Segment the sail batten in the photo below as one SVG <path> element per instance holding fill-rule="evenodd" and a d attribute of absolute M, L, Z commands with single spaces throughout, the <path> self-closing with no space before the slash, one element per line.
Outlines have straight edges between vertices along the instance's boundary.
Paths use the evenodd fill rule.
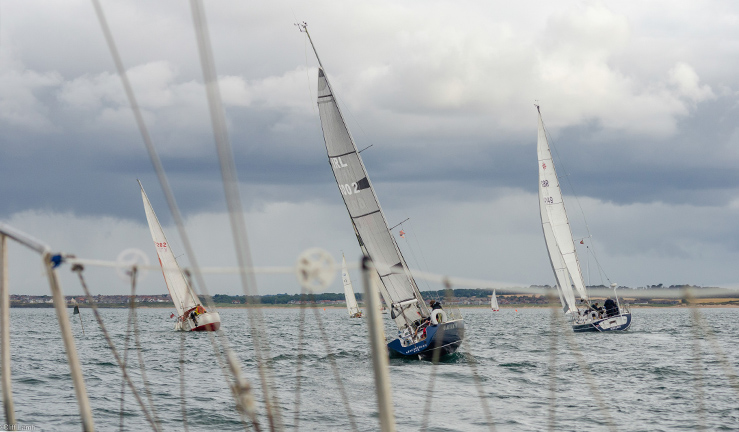
<path fill-rule="evenodd" d="M 387 304 L 394 304 L 405 299 L 416 298 L 417 302 L 396 312 L 394 319 L 397 326 L 402 329 L 423 317 L 430 316 L 428 311 L 398 247 L 390 231 L 368 174 L 336 101 L 332 96 L 331 86 L 321 66 L 318 75 L 318 108 L 329 162 L 359 241 L 364 253 L 372 259 L 381 281 L 379 289 Z"/>
<path fill-rule="evenodd" d="M 540 112 L 539 111 L 537 148 L 539 167 L 539 196 L 540 214 L 545 241 L 551 264 L 557 283 L 558 294 L 565 310 L 577 311 L 577 307 L 573 285 L 581 299 L 588 299 L 587 293 L 574 244 L 562 194 Z"/>

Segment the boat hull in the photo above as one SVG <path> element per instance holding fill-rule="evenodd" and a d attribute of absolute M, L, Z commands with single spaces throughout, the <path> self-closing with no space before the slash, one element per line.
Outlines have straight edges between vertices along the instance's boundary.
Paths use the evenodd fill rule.
<path fill-rule="evenodd" d="M 432 360 L 437 351 L 439 354 L 439 358 L 454 353 L 461 344 L 464 338 L 465 325 L 463 320 L 459 319 L 428 327 L 425 339 L 417 343 L 405 346 L 402 345 L 400 339 L 395 339 L 387 345 L 391 355 Z"/>
<path fill-rule="evenodd" d="M 618 315 L 596 320 L 585 323 L 573 323 L 572 327 L 574 332 L 595 332 L 618 331 L 625 331 L 629 329 L 631 325 L 632 319 L 631 313 L 629 312 Z"/>
<path fill-rule="evenodd" d="M 197 322 L 195 322 L 190 318 L 183 320 L 178 320 L 174 329 L 178 331 L 217 331 L 220 327 L 221 322 L 219 314 L 216 312 L 207 312 L 203 314 L 197 315 Z"/>

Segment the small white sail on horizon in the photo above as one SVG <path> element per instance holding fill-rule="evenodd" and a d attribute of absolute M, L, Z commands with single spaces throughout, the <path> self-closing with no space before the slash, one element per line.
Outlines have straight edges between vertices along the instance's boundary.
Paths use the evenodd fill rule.
<path fill-rule="evenodd" d="M 180 268 L 167 240 L 159 221 L 140 181 L 139 182 L 147 220 L 158 257 L 166 285 L 178 314 L 178 318 L 175 326 L 175 330 L 196 331 L 216 331 L 220 326 L 220 317 L 216 311 L 207 312 L 201 303 L 198 297 L 189 285 Z"/>
<path fill-rule="evenodd" d="M 345 258 L 342 252 L 342 277 L 344 289 L 345 298 L 348 311 L 351 318 L 362 318 L 362 313 L 358 306 L 349 275 L 347 266 Z"/>
<path fill-rule="evenodd" d="M 499 307 L 496 294 L 496 291 L 494 290 L 492 295 L 491 298 L 491 307 L 492 311 L 498 311 L 500 310 Z"/>

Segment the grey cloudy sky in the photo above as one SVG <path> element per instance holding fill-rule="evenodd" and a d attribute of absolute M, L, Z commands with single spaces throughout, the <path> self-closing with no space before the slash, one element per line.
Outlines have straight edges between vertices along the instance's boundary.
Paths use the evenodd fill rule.
<path fill-rule="evenodd" d="M 450 2 L 420 1 L 344 1 L 206 2 L 207 17 L 245 205 L 245 215 L 256 266 L 292 265 L 301 251 L 314 246 L 353 259 L 360 253 L 327 160 L 315 102 L 317 66 L 306 40 L 292 23 L 306 20 L 359 147 L 374 146 L 362 154 L 390 224 L 411 218 L 404 226 L 410 241 L 398 240 L 413 268 L 521 285 L 554 283 L 538 221 L 535 100 L 539 102 L 559 157 L 558 173 L 569 173 L 565 194 L 575 237 L 587 236 L 578 201 L 587 219 L 600 262 L 612 281 L 631 286 L 682 283 L 739 286 L 738 174 L 739 154 L 739 4 L 733 1 L 592 1 Z M 62 250 L 88 258 L 114 260 L 124 248 L 141 248 L 156 263 L 135 179 L 141 179 L 175 249 L 180 244 L 89 0 L 4 2 L 0 10 L 0 219 Z M 103 7 L 203 265 L 220 266 L 235 264 L 188 2 L 102 1 Z M 10 256 L 12 293 L 47 294 L 36 257 L 13 245 Z M 108 269 L 89 269 L 95 292 L 122 293 L 128 288 Z M 299 292 L 292 277 L 260 277 L 260 292 Z M 241 293 L 235 278 L 211 277 L 212 293 Z M 161 293 L 165 288 L 160 276 L 152 273 L 142 283 L 142 292 Z M 593 284 L 602 282 L 583 249 L 583 269 L 590 263 Z M 65 269 L 65 291 L 81 291 Z"/>

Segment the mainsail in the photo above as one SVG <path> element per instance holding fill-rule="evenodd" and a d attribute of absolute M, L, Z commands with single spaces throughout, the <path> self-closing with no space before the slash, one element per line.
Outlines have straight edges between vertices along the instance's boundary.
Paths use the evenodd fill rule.
<path fill-rule="evenodd" d="M 167 287 L 179 316 L 200 304 L 198 298 L 189 285 L 181 271 L 174 255 L 166 238 L 161 226 L 141 183 L 139 181 L 147 220 L 157 253 Z"/>
<path fill-rule="evenodd" d="M 551 263 L 556 279 L 561 300 L 566 311 L 577 311 L 577 307 L 574 293 L 572 289 L 573 283 L 582 300 L 588 298 L 566 212 L 560 187 L 554 166 L 539 107 L 537 105 L 538 119 L 538 137 L 537 146 L 539 166 L 539 197 L 540 213 L 545 240 Z"/>
<path fill-rule="evenodd" d="M 498 311 L 499 309 L 499 307 L 495 290 L 494 290 L 492 295 L 491 298 L 491 309 L 494 311 Z"/>
<path fill-rule="evenodd" d="M 318 75 L 318 106 L 329 162 L 348 211 L 361 248 L 365 254 L 373 260 L 381 281 L 379 288 L 385 302 L 390 308 L 392 316 L 399 329 L 405 328 L 423 317 L 429 317 L 429 312 L 394 238 L 390 232 L 386 220 L 356 146 L 348 130 L 322 66 L 320 65 Z"/>
<path fill-rule="evenodd" d="M 342 253 L 342 277 L 347 308 L 350 316 L 354 316 L 360 313 L 349 275 L 345 258 Z"/>

